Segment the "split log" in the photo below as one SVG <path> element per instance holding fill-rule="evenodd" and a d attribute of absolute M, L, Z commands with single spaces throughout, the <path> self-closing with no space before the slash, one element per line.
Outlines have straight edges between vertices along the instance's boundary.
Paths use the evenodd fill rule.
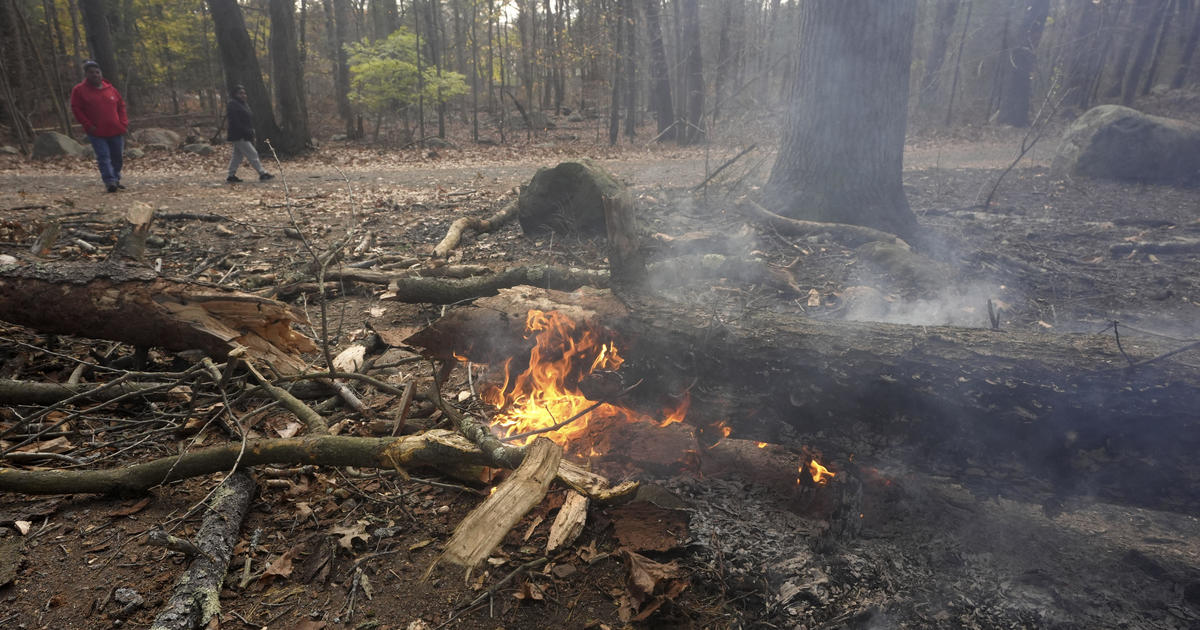
<path fill-rule="evenodd" d="M 249 358 L 270 362 L 279 371 L 298 372 L 306 365 L 298 355 L 318 349 L 312 341 L 292 328 L 306 319 L 301 312 L 284 303 L 233 290 L 157 277 L 152 270 L 116 263 L 63 263 L 0 267 L 0 319 L 44 332 L 120 341 L 142 347 L 160 347 L 173 351 L 199 349 L 220 361 L 237 346 L 246 346 Z"/>
<path fill-rule="evenodd" d="M 1042 498 L 1083 493 L 1122 503 L 1200 513 L 1200 459 L 1200 416 L 1194 411 L 1200 370 L 1162 354 L 1174 349 L 1157 340 L 1122 338 L 1125 354 L 1144 363 L 1133 369 L 1111 336 L 811 320 L 797 314 L 760 310 L 715 317 L 713 313 L 642 296 L 624 296 L 620 302 L 597 291 L 563 294 L 524 287 L 456 309 L 409 341 L 444 359 L 456 353 L 478 363 L 495 363 L 529 350 L 523 326 L 528 309 L 560 309 L 578 321 L 593 321 L 609 331 L 627 361 L 620 370 L 626 383 L 644 380 L 628 404 L 653 412 L 664 407 L 664 397 L 689 390 L 693 399 L 688 421 L 702 427 L 726 419 L 738 437 L 774 441 L 782 423 L 821 437 L 821 449 L 844 457 L 880 457 L 959 478 L 987 491 L 1020 490 Z"/>
<path fill-rule="evenodd" d="M 441 555 L 430 567 L 430 571 L 440 562 L 444 560 L 467 569 L 467 576 L 492 553 L 504 537 L 527 512 L 543 500 L 562 457 L 562 447 L 545 438 L 537 438 L 526 450 L 526 457 L 513 474 L 499 485 L 496 491 L 459 523 Z"/>
<path fill-rule="evenodd" d="M 233 554 L 233 549 L 239 538 L 239 531 L 251 504 L 255 489 L 255 482 L 245 472 L 236 472 L 225 480 L 209 501 L 209 509 L 195 538 L 195 544 L 203 554 L 195 557 L 186 571 L 177 580 L 174 592 L 151 626 L 151 630 L 188 630 L 205 627 L 220 611 L 219 594 Z"/>
<path fill-rule="evenodd" d="M 551 527 L 548 537 L 546 548 L 547 553 L 551 553 L 574 542 L 583 529 L 586 523 L 589 501 L 587 497 L 573 490 L 568 492 L 563 504 Z"/>
<path fill-rule="evenodd" d="M 552 266 L 521 266 L 491 275 L 463 280 L 447 280 L 432 278 L 401 278 L 393 280 L 387 292 L 380 299 L 416 303 L 450 304 L 487 296 L 495 295 L 500 289 L 523 285 L 541 286 L 568 291 L 584 286 L 608 286 L 608 272 Z"/>

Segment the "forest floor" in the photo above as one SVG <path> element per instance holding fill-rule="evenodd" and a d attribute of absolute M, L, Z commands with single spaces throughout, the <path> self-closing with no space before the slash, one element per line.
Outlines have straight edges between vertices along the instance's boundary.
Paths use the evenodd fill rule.
<path fill-rule="evenodd" d="M 352 229 L 375 234 L 373 248 L 359 256 L 400 255 L 425 260 L 455 218 L 490 215 L 541 167 L 580 157 L 592 157 L 632 187 L 642 221 L 660 245 L 697 231 L 724 234 L 734 248 L 791 271 L 803 294 L 713 281 L 688 285 L 689 298 L 727 312 L 751 308 L 800 309 L 817 318 L 854 318 L 929 325 L 988 326 L 987 299 L 997 305 L 1002 329 L 1108 334 L 1117 319 L 1123 338 L 1171 336 L 1181 345 L 1200 337 L 1200 190 L 1095 181 L 1057 181 L 1047 169 L 1057 138 L 1047 137 L 1004 176 L 989 207 L 979 206 L 1017 155 L 1023 134 L 1014 130 L 980 129 L 912 140 L 906 154 L 904 182 L 933 257 L 957 271 L 939 295 L 908 295 L 901 280 L 856 258 L 855 251 L 825 237 L 789 238 L 747 223 L 730 199 L 760 184 L 772 161 L 770 150 L 751 151 L 701 191 L 690 190 L 743 147 L 610 149 L 551 132 L 520 146 L 404 151 L 331 143 L 312 156 L 267 167 L 279 176 L 269 183 L 224 184 L 226 150 L 207 157 L 158 152 L 127 163 L 124 192 L 106 194 L 90 163 L 0 161 L 0 253 L 24 259 L 42 226 L 56 218 L 65 228 L 51 256 L 63 260 L 100 260 L 131 203 L 143 202 L 163 213 L 212 213 L 223 221 L 172 220 L 155 223 L 161 241 L 148 255 L 169 275 L 252 290 L 305 279 L 310 256 L 284 229 L 295 227 L 323 249 Z M 661 492 L 655 506 L 685 523 L 650 531 L 646 555 L 674 565 L 687 586 L 636 627 L 655 628 L 1198 628 L 1200 615 L 1200 519 L 1081 499 L 1057 514 L 1014 496 L 976 496 L 955 480 L 932 474 L 914 462 L 891 461 L 884 449 L 870 461 L 890 490 L 886 504 L 864 504 L 864 533 L 832 550 L 814 550 L 810 540 L 821 525 L 793 496 L 737 476 L 701 476 L 686 470 L 632 473 Z M 420 580 L 459 520 L 481 500 L 479 489 L 436 478 L 425 484 L 331 469 L 265 472 L 222 592 L 222 628 L 618 628 L 629 587 L 620 549 L 631 546 L 630 523 L 652 520 L 620 507 L 594 506 L 583 534 L 571 548 L 472 605 L 473 600 L 541 551 L 562 493 L 558 488 L 517 527 L 482 572 L 465 583 L 460 571 L 443 568 Z M 46 499 L 0 494 L 0 627 L 69 629 L 148 625 L 186 564 L 182 557 L 139 540 L 152 527 L 190 536 L 199 521 L 190 511 L 214 487 L 213 478 L 198 478 L 154 489 L 145 501 L 77 495 Z M 603 269 L 604 247 L 593 241 L 526 237 L 514 222 L 493 233 L 468 235 L 451 259 L 497 269 L 543 262 Z M 378 300 L 383 287 L 349 284 L 329 304 L 331 342 L 338 350 L 372 330 L 401 334 L 437 318 L 443 307 Z M 46 336 L 0 323 L 0 377 L 62 382 L 95 342 Z M 97 467 L 131 463 L 222 440 L 218 435 L 181 438 L 168 429 L 132 443 L 76 442 L 67 452 Z M 128 406 L 81 420 L 96 425 L 127 418 L 164 427 L 148 407 Z M 295 430 L 283 414 L 264 416 L 251 429 L 269 438 Z M 821 436 L 797 426 L 782 448 L 821 447 Z M 388 381 L 429 378 L 428 367 L 402 367 L 385 374 Z M 852 299 L 863 286 L 883 296 L 867 310 Z M 0 408 L 0 429 L 10 428 L 26 409 Z M 340 425 L 345 433 L 371 434 L 372 424 L 351 419 Z M 74 238 L 103 235 L 96 254 L 81 250 Z M 134 590 L 145 602 L 131 606 L 116 595 L 118 587 Z M 386 415 L 389 397 L 365 392 L 366 401 Z M 468 389 L 465 369 L 451 376 L 451 392 Z M 171 356 L 151 355 L 163 367 Z M 412 355 L 393 347 L 392 358 Z"/>

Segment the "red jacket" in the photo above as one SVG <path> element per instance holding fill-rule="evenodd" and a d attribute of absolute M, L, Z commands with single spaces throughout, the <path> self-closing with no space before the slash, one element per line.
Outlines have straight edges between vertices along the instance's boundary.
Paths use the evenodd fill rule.
<path fill-rule="evenodd" d="M 125 104 L 119 92 L 107 80 L 102 80 L 102 85 L 98 88 L 92 86 L 85 80 L 73 87 L 71 94 L 71 108 L 75 117 L 89 136 L 110 137 L 126 134 L 128 126 Z"/>

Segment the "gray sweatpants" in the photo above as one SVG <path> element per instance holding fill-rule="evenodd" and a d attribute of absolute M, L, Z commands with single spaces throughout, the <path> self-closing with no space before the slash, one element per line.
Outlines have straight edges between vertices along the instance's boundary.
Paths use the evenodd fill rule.
<path fill-rule="evenodd" d="M 262 174 L 266 171 L 262 165 L 258 154 L 252 142 L 247 140 L 237 140 L 232 142 L 233 151 L 229 167 L 228 174 L 231 178 L 235 175 L 242 162 L 243 158 L 247 160 L 257 173 Z"/>

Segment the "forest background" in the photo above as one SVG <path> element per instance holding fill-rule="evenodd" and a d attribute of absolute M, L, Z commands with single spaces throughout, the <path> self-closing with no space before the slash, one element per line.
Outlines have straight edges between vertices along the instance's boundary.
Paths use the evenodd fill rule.
<path fill-rule="evenodd" d="M 409 0 L 381 2 L 353 0 L 0 0 L 0 135 L 28 150 L 35 131 L 51 128 L 80 138 L 65 101 L 85 59 L 94 57 L 127 100 L 134 125 L 193 129 L 204 137 L 220 137 L 228 84 L 246 84 L 261 139 L 270 138 L 281 155 L 301 153 L 335 136 L 408 146 L 436 137 L 487 143 L 508 143 L 551 125 L 555 115 L 595 121 L 597 137 L 611 143 L 673 140 L 685 144 L 745 136 L 752 129 L 775 129 L 786 112 L 796 70 L 798 0 Z M 996 122 L 1022 127 L 1050 105 L 1067 119 L 1100 102 L 1131 103 L 1140 95 L 1195 85 L 1200 76 L 1192 64 L 1200 35 L 1200 1 L 1188 0 L 920 0 L 913 56 L 910 93 L 910 131 Z"/>

